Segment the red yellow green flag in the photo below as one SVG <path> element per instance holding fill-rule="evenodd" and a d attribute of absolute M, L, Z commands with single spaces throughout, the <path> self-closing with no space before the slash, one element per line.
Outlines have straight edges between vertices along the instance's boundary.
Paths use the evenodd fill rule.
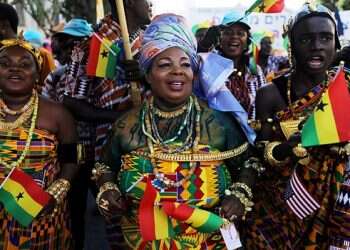
<path fill-rule="evenodd" d="M 9 174 L 2 184 L 0 188 L 0 202 L 2 202 L 7 212 L 11 214 L 20 224 L 24 226 L 28 226 L 32 221 L 39 213 L 42 209 L 50 200 L 50 195 L 41 188 L 30 176 L 19 169 L 14 168 Z"/>
<path fill-rule="evenodd" d="M 314 112 L 307 120 L 302 129 L 302 145 L 305 147 L 337 143 L 350 140 L 350 121 L 349 123 L 350 116 L 347 107 L 350 107 L 350 95 L 345 77 L 345 73 L 343 67 L 340 68 L 336 75 L 329 85 L 329 87 L 323 95 Z"/>
<path fill-rule="evenodd" d="M 166 214 L 176 220 L 184 222 L 188 224 L 192 227 L 197 229 L 200 232 L 206 233 L 210 233 L 215 231 L 219 229 L 224 223 L 224 219 L 217 215 L 211 212 L 201 209 L 200 208 L 183 203 L 169 202 L 162 202 L 162 207 Z"/>
<path fill-rule="evenodd" d="M 118 57 L 121 50 L 118 46 L 108 39 L 99 37 L 95 32 L 91 39 L 90 48 L 87 67 L 87 76 L 94 76 L 113 80 L 116 75 L 117 69 L 116 69 Z"/>
<path fill-rule="evenodd" d="M 144 195 L 140 203 L 139 210 L 139 220 L 140 230 L 142 237 L 144 241 L 156 240 L 170 238 L 174 236 L 174 232 L 171 223 L 170 219 L 165 213 L 159 205 L 160 199 L 159 193 L 153 186 L 150 179 L 148 179 Z"/>
<path fill-rule="evenodd" d="M 251 48 L 252 52 L 251 50 L 252 53 L 250 59 L 250 69 L 251 69 L 253 73 L 255 73 L 257 72 L 257 68 L 259 57 L 259 52 L 260 52 L 257 44 L 253 41 L 252 42 Z"/>
<path fill-rule="evenodd" d="M 284 7 L 284 0 L 257 0 L 257 1 L 253 3 L 251 7 L 246 11 L 246 15 L 248 13 L 254 12 L 267 13 L 279 13 L 283 11 Z"/>

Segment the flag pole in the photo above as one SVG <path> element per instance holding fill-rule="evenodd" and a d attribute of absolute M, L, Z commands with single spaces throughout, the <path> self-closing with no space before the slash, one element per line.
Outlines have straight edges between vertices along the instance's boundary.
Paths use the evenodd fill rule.
<path fill-rule="evenodd" d="M 10 177 L 12 173 L 15 169 L 17 167 L 13 167 L 8 174 L 1 184 L 0 187 L 1 190 L 2 188 L 6 182 Z"/>
<path fill-rule="evenodd" d="M 98 23 L 104 16 L 104 11 L 103 0 L 96 0 L 96 23 Z"/>
<path fill-rule="evenodd" d="M 118 18 L 121 29 L 122 36 L 125 54 L 127 60 L 131 60 L 133 59 L 131 51 L 131 47 L 129 39 L 129 34 L 127 25 L 123 0 L 115 0 L 117 8 Z M 140 90 L 137 84 L 137 82 L 133 81 L 130 83 L 131 87 L 131 97 L 134 105 L 138 106 L 141 105 L 141 95 Z"/>

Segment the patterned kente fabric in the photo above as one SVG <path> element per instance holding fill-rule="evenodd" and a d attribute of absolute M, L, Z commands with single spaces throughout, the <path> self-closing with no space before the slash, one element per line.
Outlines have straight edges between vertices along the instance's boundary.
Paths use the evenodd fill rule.
<path fill-rule="evenodd" d="M 288 162 L 282 167 L 273 166 L 269 167 L 257 185 L 258 192 L 254 193 L 256 200 L 254 210 L 247 222 L 247 227 L 243 227 L 245 234 L 242 238 L 246 240 L 246 249 L 349 249 L 350 235 L 349 223 L 350 219 L 349 186 L 349 175 L 345 173 L 350 170 L 347 164 L 348 159 L 331 150 L 332 145 L 309 148 L 308 150 L 310 161 L 306 163 L 301 162 Z M 303 106 L 296 115 L 307 117 L 318 103 L 313 97 L 320 97 L 324 89 L 317 86 L 307 94 L 292 104 L 295 108 Z M 291 119 L 289 110 L 285 110 L 278 113 L 279 122 Z M 286 140 L 276 122 L 276 131 L 274 140 Z M 317 204 L 312 210 L 311 199 Z M 286 85 L 287 78 L 279 78 Z M 300 212 L 299 217 L 294 211 Z M 289 204 L 293 203 L 294 207 Z"/>
<path fill-rule="evenodd" d="M 250 67 L 246 67 L 246 72 L 243 76 L 238 76 L 237 72 L 234 72 L 226 81 L 226 85 L 231 92 L 241 104 L 248 114 L 248 119 L 255 119 L 255 102 L 256 94 L 257 90 L 266 84 L 266 80 L 264 75 L 260 67 L 261 66 L 257 66 L 257 74 L 253 74 L 249 68 Z"/>
<path fill-rule="evenodd" d="M 66 250 L 71 249 L 71 240 L 69 218 L 67 211 L 67 205 L 63 203 L 55 214 L 41 215 L 33 220 L 32 224 L 27 227 L 23 227 L 4 210 L 2 204 L 0 204 L 0 250 Z M 40 185 L 45 189 L 57 178 L 60 170 L 57 160 L 56 153 L 58 143 L 55 136 L 44 130 L 35 129 L 29 150 L 20 168 L 28 174 Z M 21 154 L 24 148 L 28 134 L 28 130 L 23 128 L 19 128 L 11 131 L 0 131 L 0 158 L 8 162 L 16 161 Z M 2 182 L 9 171 L 10 170 L 0 165 L 0 182 Z"/>
<path fill-rule="evenodd" d="M 172 249 L 226 249 L 219 231 L 210 233 L 201 233 L 187 224 L 178 222 L 172 218 L 171 223 L 176 233 L 174 237 L 164 240 L 157 240 L 144 242 L 141 237 L 138 222 L 138 205 L 145 191 L 147 176 L 154 180 L 153 167 L 149 159 L 139 154 L 143 149 L 139 151 L 123 156 L 123 162 L 122 169 L 118 177 L 120 189 L 126 196 L 131 208 L 126 216 L 122 220 L 122 226 L 124 237 L 128 245 L 133 249 L 155 249 L 159 250 Z M 189 180 L 183 183 L 183 185 L 177 188 L 158 190 L 161 198 L 160 202 L 165 201 L 186 203 L 215 212 L 214 208 L 218 206 L 221 198 L 224 196 L 224 190 L 231 185 L 231 177 L 226 167 L 222 162 L 214 161 L 200 162 L 196 162 L 197 167 L 194 173 Z M 180 180 L 188 174 L 190 166 L 189 162 L 181 162 L 157 160 L 156 165 L 159 172 L 165 174 L 169 179 L 176 180 Z M 217 152 L 217 151 L 201 144 L 200 149 L 201 153 Z"/>
<path fill-rule="evenodd" d="M 97 107 L 117 111 L 123 111 L 127 110 L 132 106 L 132 102 L 130 92 L 130 83 L 125 80 L 125 72 L 121 65 L 117 65 L 116 72 L 117 70 L 117 76 L 115 80 L 102 79 L 95 78 L 93 81 L 93 86 L 91 89 L 94 97 L 92 103 Z M 122 49 L 122 58 L 124 58 L 124 51 L 121 36 L 121 31 L 119 26 L 116 22 L 112 20 L 111 16 L 107 16 L 101 20 L 100 27 L 97 33 L 102 38 L 106 37 L 115 43 Z M 100 157 L 102 148 L 106 141 L 107 135 L 111 127 L 111 122 L 97 125 L 96 132 L 95 157 L 97 161 Z M 141 46 L 140 37 L 144 31 L 140 29 L 130 35 L 130 41 L 132 54 L 135 60 L 137 59 L 138 53 Z M 144 86 L 141 83 L 139 86 L 142 96 L 146 94 Z"/>

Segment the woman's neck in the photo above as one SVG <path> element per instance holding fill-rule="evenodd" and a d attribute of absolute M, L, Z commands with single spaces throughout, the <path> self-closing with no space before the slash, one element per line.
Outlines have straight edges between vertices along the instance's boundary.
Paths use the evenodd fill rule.
<path fill-rule="evenodd" d="M 23 107 L 30 99 L 32 95 L 32 93 L 31 93 L 27 95 L 18 96 L 8 95 L 3 93 L 2 96 L 2 98 L 4 102 L 7 106 L 9 108 L 13 110 L 17 110 Z"/>
<path fill-rule="evenodd" d="M 171 103 L 163 99 L 158 97 L 154 97 L 154 103 L 157 108 L 163 111 L 170 112 L 178 110 L 182 108 L 188 101 L 188 97 L 184 102 L 178 103 Z"/>
<path fill-rule="evenodd" d="M 234 64 L 234 68 L 238 70 L 239 71 L 243 71 L 244 69 L 244 64 L 242 58 L 243 57 L 239 57 L 237 58 L 233 58 Z"/>

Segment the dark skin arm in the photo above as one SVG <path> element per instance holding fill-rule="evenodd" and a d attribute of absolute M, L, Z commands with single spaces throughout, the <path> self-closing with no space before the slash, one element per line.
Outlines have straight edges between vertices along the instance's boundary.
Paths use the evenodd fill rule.
<path fill-rule="evenodd" d="M 62 105 L 54 103 L 45 99 L 40 99 L 39 112 L 39 118 L 37 124 L 39 128 L 45 129 L 55 134 L 57 137 L 60 144 L 71 144 L 77 142 L 77 137 L 75 124 L 74 120 L 72 116 Z M 60 177 L 70 181 L 72 180 L 78 169 L 76 164 L 71 163 L 67 164 L 61 164 L 61 170 Z"/>
<path fill-rule="evenodd" d="M 69 109 L 77 120 L 91 122 L 114 122 L 116 119 L 120 114 L 120 112 L 98 108 L 84 101 L 73 98 L 72 97 L 64 96 L 63 103 L 67 109 Z"/>
<path fill-rule="evenodd" d="M 76 126 L 73 118 L 71 114 L 60 104 L 55 103 L 44 99 L 40 99 L 39 106 L 37 126 L 38 128 L 47 130 L 56 135 L 57 138 L 60 144 L 73 144 L 77 142 Z M 61 165 L 61 171 L 59 174 L 58 178 L 62 178 L 69 181 L 71 183 L 78 171 L 78 165 L 75 163 L 65 163 Z M 49 213 L 56 203 L 49 203 L 44 213 Z"/>
<path fill-rule="evenodd" d="M 248 150 L 241 154 L 236 157 L 224 161 L 229 168 L 232 176 L 233 181 L 246 184 L 248 187 L 252 188 L 255 184 L 257 173 L 254 169 L 250 168 L 244 168 L 243 165 L 253 154 L 251 145 Z M 239 147 L 241 145 L 247 142 L 247 141 L 238 123 L 234 119 L 230 117 L 231 121 L 227 127 L 227 150 Z M 236 196 L 232 195 L 224 198 L 222 202 L 222 208 L 225 218 L 231 218 L 234 214 L 238 218 L 242 218 L 244 214 L 244 206 Z M 244 193 L 244 189 L 240 191 Z M 238 171 L 236 170 L 241 169 Z M 238 176 L 235 178 L 233 177 Z"/>
<path fill-rule="evenodd" d="M 261 129 L 257 137 L 257 142 L 262 141 L 271 141 L 275 132 L 274 133 L 273 127 L 273 123 L 266 122 L 268 118 L 273 118 L 273 116 L 276 112 L 284 109 L 287 105 L 281 95 L 277 88 L 275 84 L 270 84 L 258 90 L 256 98 L 256 113 L 257 119 L 261 121 Z M 300 133 L 294 133 L 290 138 L 274 148 L 273 153 L 274 158 L 281 161 L 285 160 L 288 156 L 293 156 L 292 148 L 297 145 L 300 141 Z"/>
<path fill-rule="evenodd" d="M 277 88 L 274 84 L 270 84 L 261 88 L 257 91 L 256 100 L 256 118 L 261 121 L 262 125 L 261 129 L 257 137 L 257 141 L 270 140 L 274 132 L 272 128 L 272 124 L 265 121 L 269 118 L 273 118 L 273 115 L 276 111 L 284 109 L 286 105 Z"/>
<path fill-rule="evenodd" d="M 130 152 L 131 151 L 139 146 L 138 142 L 133 141 L 134 136 L 131 131 L 135 131 L 135 126 L 138 127 L 137 120 L 136 116 L 128 116 L 129 113 L 133 113 L 137 114 L 137 111 L 131 111 L 126 114 L 124 114 L 117 120 L 113 126 L 113 128 L 108 140 L 108 141 L 104 147 L 103 153 L 101 161 L 106 165 L 110 167 L 113 173 L 108 173 L 101 176 L 97 181 L 97 186 L 101 187 L 104 183 L 109 182 L 115 183 L 116 176 L 120 170 L 121 164 L 121 156 L 124 151 Z M 101 199 L 109 201 L 108 210 L 103 209 L 104 216 L 108 218 L 114 215 L 122 214 L 127 209 L 125 201 L 120 192 L 110 190 L 105 192 L 101 195 Z M 133 144 L 135 148 L 131 148 Z"/>

